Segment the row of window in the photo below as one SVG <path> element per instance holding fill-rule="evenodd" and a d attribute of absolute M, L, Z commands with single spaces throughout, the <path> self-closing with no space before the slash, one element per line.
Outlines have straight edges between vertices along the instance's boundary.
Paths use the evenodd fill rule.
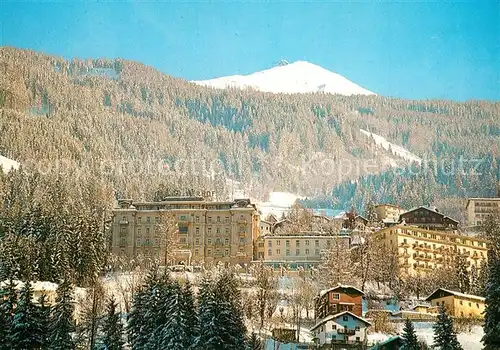
<path fill-rule="evenodd" d="M 300 247 L 300 240 L 295 240 L 295 247 Z M 285 246 L 288 247 L 290 246 L 290 240 L 285 240 Z M 276 245 L 279 246 L 281 245 L 281 240 L 276 240 Z M 305 240 L 305 245 L 308 246 L 310 245 L 310 241 L 309 240 Z M 269 240 L 268 243 L 268 247 L 272 247 L 272 240 Z M 319 240 L 315 240 L 315 246 L 318 247 L 319 247 Z M 330 242 L 331 241 L 327 241 L 328 246 Z"/>
<path fill-rule="evenodd" d="M 221 216 L 217 216 L 215 220 L 212 220 L 212 216 L 208 216 L 207 218 L 207 222 L 210 223 L 223 223 L 222 218 Z M 184 221 L 188 220 L 188 216 L 185 215 L 181 215 L 178 217 L 179 221 Z M 148 217 L 145 217 L 145 222 L 146 224 L 150 224 L 152 223 L 152 219 L 150 216 L 146 216 Z M 142 224 L 143 222 L 143 217 L 138 215 L 137 220 L 137 224 Z M 160 223 L 161 221 L 161 217 L 159 216 L 155 216 L 154 219 L 154 223 Z M 200 217 L 198 214 L 194 219 L 195 224 L 200 222 Z M 229 216 L 225 216 L 224 221 L 226 223 L 230 223 L 230 218 Z M 128 220 L 126 215 L 122 216 L 122 221 L 126 222 Z M 240 215 L 239 221 L 240 220 L 245 220 L 245 219 L 244 215 Z"/>
<path fill-rule="evenodd" d="M 449 241 L 466 245 L 470 245 L 474 246 L 485 247 L 486 243 L 480 241 L 470 240 L 470 238 L 451 237 L 443 235 L 439 235 L 423 232 L 415 231 L 413 230 L 401 229 L 401 234 L 407 235 L 411 235 L 417 237 L 428 238 L 432 239 L 437 240 Z M 390 231 L 390 235 L 398 233 L 395 231 Z M 407 243 L 406 239 L 404 239 L 404 243 Z M 384 237 L 385 239 L 385 232 Z"/>
<path fill-rule="evenodd" d="M 321 255 L 320 254 L 320 250 L 319 249 L 315 249 L 314 251 L 314 255 L 317 256 Z M 296 256 L 300 256 L 301 255 L 301 251 L 300 249 L 296 249 L 295 254 Z M 285 254 L 286 256 L 290 256 L 291 254 L 290 250 L 288 249 L 286 249 Z M 305 251 L 305 255 L 310 255 L 310 249 L 306 248 Z M 272 249 L 268 249 L 268 256 L 272 256 L 273 254 Z M 281 251 L 280 249 L 276 249 L 276 255 L 281 255 Z"/>

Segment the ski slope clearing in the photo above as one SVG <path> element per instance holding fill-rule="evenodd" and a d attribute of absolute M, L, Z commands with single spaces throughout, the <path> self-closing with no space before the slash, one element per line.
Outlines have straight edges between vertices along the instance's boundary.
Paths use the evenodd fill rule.
<path fill-rule="evenodd" d="M 390 150 L 393 154 L 404 159 L 409 162 L 415 162 L 421 164 L 422 160 L 421 158 L 407 150 L 407 149 L 403 147 L 390 142 L 384 137 L 370 132 L 360 128 L 361 133 L 368 137 L 373 139 L 376 145 L 381 147 L 386 150 Z"/>

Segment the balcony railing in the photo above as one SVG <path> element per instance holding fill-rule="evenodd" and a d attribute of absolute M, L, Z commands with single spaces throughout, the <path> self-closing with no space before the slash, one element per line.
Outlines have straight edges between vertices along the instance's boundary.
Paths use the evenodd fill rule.
<path fill-rule="evenodd" d="M 356 331 L 354 330 L 356 329 L 351 329 L 343 328 L 345 329 L 340 328 L 342 329 L 338 329 L 338 333 L 341 334 L 350 335 L 354 335 Z"/>
<path fill-rule="evenodd" d="M 121 225 L 128 225 L 129 223 L 129 221 L 127 220 L 120 220 L 119 223 Z"/>
<path fill-rule="evenodd" d="M 247 224 L 247 220 L 241 219 L 240 218 L 237 222 L 238 224 L 245 225 Z"/>

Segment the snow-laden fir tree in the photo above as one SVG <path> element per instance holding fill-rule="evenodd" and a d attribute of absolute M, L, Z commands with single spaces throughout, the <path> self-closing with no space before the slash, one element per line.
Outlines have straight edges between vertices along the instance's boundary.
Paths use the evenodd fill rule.
<path fill-rule="evenodd" d="M 187 278 L 185 283 L 182 287 L 180 291 L 180 299 L 181 305 L 182 315 L 185 320 L 184 322 L 186 325 L 186 337 L 192 345 L 199 333 L 199 324 L 198 315 L 195 303 L 195 298 L 193 293 L 192 286 Z"/>
<path fill-rule="evenodd" d="M 485 350 L 489 350 L 500 349 L 500 259 L 498 258 L 489 261 L 489 277 L 486 288 L 485 298 L 486 298 L 485 302 L 486 306 L 485 311 L 484 334 L 482 340 Z"/>
<path fill-rule="evenodd" d="M 250 350 L 263 350 L 263 345 L 262 340 L 258 337 L 256 333 L 252 332 L 252 333 L 248 341 L 247 349 Z"/>
<path fill-rule="evenodd" d="M 178 294 L 179 286 L 178 282 L 173 282 L 170 278 L 168 272 L 160 274 L 156 272 L 157 278 L 148 280 L 150 284 L 145 287 L 148 292 L 148 303 L 146 306 L 146 314 L 147 328 L 149 331 L 149 339 L 147 345 L 147 349 L 159 349 L 163 348 L 164 329 L 170 320 L 172 316 L 171 314 L 172 310 L 171 308 L 174 296 Z"/>
<path fill-rule="evenodd" d="M 210 350 L 234 349 L 234 342 L 231 338 L 229 328 L 231 316 L 226 302 L 223 306 L 223 301 L 217 299 L 212 281 L 206 275 L 200 283 L 200 291 L 198 297 L 198 304 L 200 327 L 200 332 L 198 337 L 195 342 L 195 349 L 199 350 L 203 349 Z"/>
<path fill-rule="evenodd" d="M 147 277 L 145 283 L 132 297 L 132 305 L 130 313 L 128 314 L 127 329 L 128 340 L 134 350 L 146 349 L 146 345 L 152 333 L 152 327 L 149 326 L 149 321 L 146 316 L 150 302 L 148 286 L 156 281 L 156 275 L 150 273 Z"/>
<path fill-rule="evenodd" d="M 434 347 L 435 347 L 441 350 L 463 350 L 463 349 L 458 341 L 457 336 L 453 328 L 453 320 L 451 316 L 447 314 L 445 308 L 441 307 L 439 311 L 438 320 L 433 326 L 434 332 Z"/>
<path fill-rule="evenodd" d="M 51 318 L 51 306 L 47 303 L 47 294 L 41 294 L 38 300 L 37 315 L 37 321 L 39 325 L 41 334 L 41 348 L 46 349 L 49 344 L 49 337 Z"/>
<path fill-rule="evenodd" d="M 26 281 L 22 289 L 21 290 L 19 300 L 16 306 L 9 336 L 12 349 L 17 349 L 21 350 L 28 349 L 36 349 L 40 347 L 42 343 L 42 339 L 41 328 L 37 318 L 37 308 L 33 302 L 33 288 L 30 281 Z"/>
<path fill-rule="evenodd" d="M 490 240 L 488 255 L 488 277 L 485 289 L 485 302 L 486 306 L 485 311 L 484 334 L 482 341 L 484 345 L 484 349 L 489 350 L 500 349 L 500 216 L 488 218 L 484 228 L 486 237 Z"/>
<path fill-rule="evenodd" d="M 114 297 L 115 296 L 111 296 L 108 301 L 106 308 L 106 315 L 102 323 L 101 328 L 102 337 L 101 338 L 101 343 L 104 349 L 111 350 L 122 350 L 124 345 L 124 340 L 123 325 L 121 319 L 120 314 L 117 309 L 118 305 Z"/>
<path fill-rule="evenodd" d="M 15 306 L 17 303 L 17 296 L 16 285 L 13 280 L 9 280 L 0 290 L 0 339 L 4 339 L 0 344 L 0 350 L 10 350 L 12 347 L 10 340 L 10 333 L 14 311 Z"/>
<path fill-rule="evenodd" d="M 419 350 L 420 346 L 415 331 L 413 323 L 408 319 L 406 319 L 405 322 L 402 335 L 401 336 L 403 341 L 404 347 L 407 350 Z"/>
<path fill-rule="evenodd" d="M 49 350 L 62 350 L 73 349 L 75 345 L 72 335 L 75 330 L 75 326 L 73 316 L 74 310 L 73 301 L 73 289 L 71 284 L 68 279 L 64 279 L 58 286 L 57 291 L 56 303 L 53 309 L 50 327 L 49 346 Z"/>
<path fill-rule="evenodd" d="M 162 348 L 167 349 L 188 349 L 193 344 L 192 339 L 189 339 L 188 332 L 188 326 L 185 311 L 182 306 L 182 302 L 181 287 L 175 282 L 172 289 L 172 293 L 165 298 L 165 303 L 167 304 L 168 314 L 167 322 L 162 326 Z"/>

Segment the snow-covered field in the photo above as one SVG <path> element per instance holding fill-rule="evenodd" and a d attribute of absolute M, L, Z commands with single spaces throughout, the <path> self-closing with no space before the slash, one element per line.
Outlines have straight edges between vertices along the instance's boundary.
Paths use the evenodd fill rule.
<path fill-rule="evenodd" d="M 464 350 L 478 350 L 482 349 L 481 340 L 484 333 L 482 327 L 478 326 L 474 326 L 471 332 L 459 333 L 458 335 L 458 339 Z M 434 332 L 432 327 L 434 323 L 428 322 L 415 322 L 414 324 L 417 336 L 420 340 L 424 340 L 428 345 L 432 345 L 433 343 Z M 368 339 L 369 343 L 375 343 L 384 341 L 390 338 L 392 335 L 385 334 L 381 333 L 368 333 Z M 399 331 L 401 332 L 403 325 L 401 324 Z"/>
<path fill-rule="evenodd" d="M 292 63 L 257 72 L 247 75 L 235 75 L 200 81 L 192 81 L 197 84 L 217 88 L 226 88 L 230 87 L 243 88 L 252 88 L 260 91 L 276 93 L 303 93 L 320 92 L 350 96 L 351 95 L 375 95 L 374 93 L 350 81 L 341 75 L 330 71 L 319 66 L 305 61 L 298 61 Z"/>
<path fill-rule="evenodd" d="M 262 217 L 266 217 L 268 214 L 272 213 L 279 219 L 283 213 L 287 214 L 290 208 L 294 203 L 298 199 L 302 198 L 290 192 L 270 192 L 267 200 L 262 202 L 258 201 L 256 203 L 258 208 L 262 213 Z"/>
<path fill-rule="evenodd" d="M 0 165 L 5 173 L 11 170 L 12 169 L 18 169 L 20 165 L 17 161 L 7 158 L 1 155 L 0 156 Z"/>
<path fill-rule="evenodd" d="M 370 132 L 360 128 L 361 133 L 367 136 L 373 138 L 376 145 L 380 146 L 386 150 L 391 150 L 393 154 L 406 160 L 410 162 L 415 162 L 421 164 L 422 160 L 421 158 L 407 150 L 407 149 L 403 147 L 390 142 L 384 137 Z"/>

